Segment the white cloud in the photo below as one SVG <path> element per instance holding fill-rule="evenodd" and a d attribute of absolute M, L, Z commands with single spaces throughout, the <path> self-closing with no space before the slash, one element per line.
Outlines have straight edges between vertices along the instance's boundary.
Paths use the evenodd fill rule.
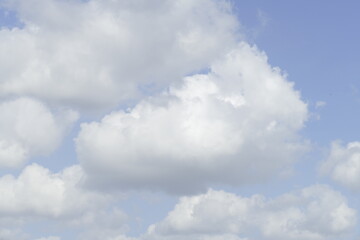
<path fill-rule="evenodd" d="M 0 28 L 0 167 L 18 167 L 31 157 L 50 154 L 58 146 L 67 130 L 79 118 L 75 111 L 50 111 L 49 106 L 59 109 L 66 107 L 82 110 L 108 110 L 150 95 L 125 111 L 113 111 L 98 122 L 84 123 L 76 140 L 77 154 L 81 163 L 56 173 L 36 164 L 25 167 L 19 176 L 5 175 L 0 177 L 0 240 L 29 239 L 19 228 L 34 221 L 50 221 L 50 225 L 81 232 L 77 239 L 104 240 L 248 240 L 252 239 L 301 240 L 345 239 L 356 223 L 356 211 L 349 207 L 344 196 L 326 186 L 317 185 L 271 199 L 258 195 L 243 197 L 221 191 L 210 190 L 204 194 L 182 198 L 164 220 L 149 227 L 148 232 L 139 238 L 125 237 L 127 215 L 111 203 L 118 191 L 111 196 L 83 188 L 84 179 L 90 187 L 101 189 L 144 189 L 186 194 L 204 190 L 213 184 L 226 184 L 237 186 L 246 183 L 263 181 L 276 173 L 292 172 L 288 170 L 306 148 L 306 144 L 298 134 L 308 117 L 307 107 L 292 84 L 280 70 L 269 65 L 265 54 L 245 43 L 236 45 L 240 37 L 239 24 L 231 9 L 230 1 L 214 0 L 124 0 L 120 1 L 106 0 L 3 0 L 0 5 L 13 10 L 24 24 L 23 28 Z M 354 142 L 345 147 L 335 143 L 323 168 L 334 180 L 354 189 L 360 189 L 360 143 Z M 36 240 L 61 240 L 56 236 L 48 236 Z M 210 67 L 207 74 L 190 75 Z M 267 25 L 262 12 L 258 16 L 262 24 Z M 315 104 L 316 108 L 326 106 L 325 102 L 320 101 Z"/>
<path fill-rule="evenodd" d="M 74 231 L 77 239 L 82 239 L 101 240 L 124 234 L 128 229 L 126 222 L 128 218 L 124 212 L 113 204 L 122 198 L 123 194 L 106 194 L 88 190 L 83 185 L 83 172 L 80 166 L 76 165 L 66 168 L 58 173 L 53 173 L 49 170 L 37 164 L 32 164 L 28 166 L 16 177 L 12 175 L 5 175 L 0 178 L 0 190 L 1 194 L 0 203 L 0 239 L 12 240 L 19 239 L 35 239 L 25 232 L 32 224 L 36 224 L 40 225 L 45 224 L 55 227 L 59 230 L 69 231 L 70 230 Z M 40 240 L 56 240 L 61 238 L 54 236 L 37 239 Z"/>
<path fill-rule="evenodd" d="M 260 181 L 297 159 L 297 154 L 303 150 L 303 142 L 297 138 L 297 131 L 302 128 L 307 116 L 307 107 L 300 99 L 299 93 L 293 89 L 293 84 L 287 81 L 277 68 L 272 68 L 268 65 L 266 55 L 244 43 L 213 65 L 209 74 L 186 77 L 181 86 L 173 87 L 161 95 L 142 101 L 132 109 L 110 113 L 100 121 L 81 125 L 81 131 L 77 139 L 77 152 L 81 163 L 93 184 L 99 184 L 103 187 L 120 187 L 160 189 L 171 192 L 187 192 L 202 189 L 210 183 L 227 183 L 236 185 L 251 181 Z"/>
<path fill-rule="evenodd" d="M 168 82 L 178 80 L 185 74 L 207 67 L 208 62 L 233 46 L 238 38 L 238 23 L 236 18 L 231 12 L 230 4 L 226 1 L 204 0 L 195 1 L 185 0 L 158 0 L 150 3 L 146 0 L 129 0 L 121 1 L 101 0 L 79 1 L 41 0 L 4 0 L 1 4 L 15 11 L 25 25 L 22 29 L 8 29 L 4 28 L 0 30 L 0 79 L 0 96 L 34 96 L 52 102 L 89 109 L 115 107 L 119 102 L 135 97 L 143 91 L 147 92 L 167 86 Z"/>
<path fill-rule="evenodd" d="M 273 199 L 267 199 L 261 195 L 257 195 L 247 198 L 220 191 L 209 190 L 207 193 L 191 197 L 183 197 L 175 207 L 164 220 L 149 227 L 148 232 L 140 239 L 153 240 L 158 240 L 162 239 L 173 240 L 187 239 L 192 240 L 207 240 L 248 239 L 307 240 L 342 239 L 356 225 L 356 211 L 348 206 L 345 198 L 339 193 L 324 185 L 314 185 L 298 191 L 285 194 Z"/>
<path fill-rule="evenodd" d="M 18 177 L 11 175 L 5 175 L 0 178 L 0 190 L 1 194 L 0 203 L 0 218 L 25 218 L 38 217 L 55 219 L 62 218 L 70 218 L 75 216 L 79 217 L 87 211 L 95 209 L 100 205 L 108 201 L 108 196 L 102 195 L 87 191 L 81 188 L 81 182 L 83 175 L 81 168 L 78 166 L 73 166 L 65 169 L 59 173 L 52 173 L 47 169 L 36 164 L 32 164 L 24 169 Z"/>
<path fill-rule="evenodd" d="M 60 111 L 56 114 L 52 113 L 44 104 L 36 100 L 28 98 L 20 98 L 18 99 L 0 102 L 0 167 L 16 167 L 22 164 L 28 159 L 33 156 L 46 155 L 52 152 L 60 143 L 66 131 L 79 116 L 76 112 L 69 110 Z"/>
<path fill-rule="evenodd" d="M 333 180 L 353 190 L 360 191 L 360 142 L 351 142 L 344 146 L 339 142 L 334 142 L 332 144 L 330 153 L 326 161 L 322 164 L 321 169 L 321 173 L 330 175 Z"/>

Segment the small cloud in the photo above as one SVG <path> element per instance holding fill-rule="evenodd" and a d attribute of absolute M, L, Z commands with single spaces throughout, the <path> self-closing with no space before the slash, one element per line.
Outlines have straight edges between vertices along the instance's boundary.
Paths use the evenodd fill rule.
<path fill-rule="evenodd" d="M 262 27 L 263 27 L 267 26 L 270 21 L 270 18 L 268 16 L 263 10 L 259 9 L 257 11 L 257 18 L 261 26 Z"/>
<path fill-rule="evenodd" d="M 258 8 L 256 15 L 257 22 L 256 22 L 255 26 L 250 29 L 250 31 L 248 35 L 251 36 L 252 39 L 255 39 L 259 37 L 267 26 L 269 25 L 271 19 L 268 16 L 263 10 L 259 9 Z"/>
<path fill-rule="evenodd" d="M 333 181 L 342 185 L 346 187 L 351 190 L 355 191 L 360 192 L 360 141 L 351 142 L 344 144 L 338 141 L 336 141 L 331 144 L 330 152 L 326 160 L 322 164 L 320 168 L 320 173 L 325 175 L 329 175 Z"/>
<path fill-rule="evenodd" d="M 324 101 L 318 101 L 315 103 L 315 107 L 318 108 L 320 108 L 326 106 L 326 102 Z"/>

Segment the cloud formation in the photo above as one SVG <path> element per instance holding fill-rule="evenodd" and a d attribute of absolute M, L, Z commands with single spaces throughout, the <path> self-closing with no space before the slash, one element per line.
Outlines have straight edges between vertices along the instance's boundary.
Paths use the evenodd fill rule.
<path fill-rule="evenodd" d="M 321 172 L 328 175 L 336 182 L 352 190 L 360 191 L 360 142 L 350 142 L 344 146 L 339 142 L 333 142 L 331 146 L 331 150 L 329 155 L 326 160 L 321 167 Z"/>
<path fill-rule="evenodd" d="M 11 14 L 20 24 L 0 25 L 0 170 L 6 174 L 0 175 L 0 240 L 57 240 L 70 238 L 80 240 L 338 240 L 352 239 L 358 212 L 350 206 L 342 194 L 325 185 L 315 185 L 272 198 L 260 194 L 247 197 L 211 189 L 230 185 L 239 192 L 244 184 L 260 183 L 278 175 L 289 173 L 294 164 L 309 146 L 300 133 L 309 117 L 308 109 L 294 85 L 280 69 L 269 64 L 265 53 L 245 42 L 231 0 L 0 0 L 0 14 Z M 321 169 L 335 181 L 353 190 L 360 190 L 360 142 L 353 142 L 344 146 L 336 142 Z M 26 161 L 37 156 L 50 155 L 59 145 L 69 129 L 81 115 L 84 122 L 75 140 L 77 159 L 65 159 L 75 164 L 57 173 L 35 163 L 25 166 Z M 158 202 L 169 204 L 174 198 L 162 193 L 184 195 L 163 220 L 157 220 L 167 206 L 156 206 L 148 212 L 142 210 L 150 206 L 142 193 L 135 197 L 135 207 L 121 201 L 125 193 L 137 193 L 142 190 L 155 191 L 155 198 L 164 198 Z M 18 175 L 5 173 L 7 167 L 23 167 Z M 265 26 L 264 12 L 258 11 L 258 20 Z M 313 107 L 320 108 L 327 104 L 319 100 Z M 297 184 L 300 177 L 285 185 L 289 186 Z M 34 225 L 41 229 L 26 233 Z M 145 230 L 140 230 L 149 222 L 154 223 Z M 45 223 L 51 227 L 40 233 Z M 138 231 L 143 231 L 143 235 L 135 237 Z M 128 233 L 131 223 L 136 226 Z M 59 155 L 72 155 L 62 151 Z"/>
<path fill-rule="evenodd" d="M 0 40 L 0 93 L 0 97 L 17 96 L 34 96 L 45 101 L 82 109 L 109 109 L 122 102 L 165 87 L 172 81 L 180 80 L 183 75 L 207 67 L 208 62 L 232 47 L 238 39 L 238 22 L 231 12 L 230 4 L 225 1 L 202 0 L 198 1 L 180 0 L 181 1 L 160 0 L 149 2 L 145 0 L 112 1 L 108 0 L 77 1 L 45 0 L 4 0 L 0 5 L 15 11 L 24 24 L 24 28 L 0 29 Z"/>
<path fill-rule="evenodd" d="M 148 232 L 140 239 L 149 240 L 179 240 L 183 239 L 196 240 L 224 240 L 257 239 L 268 240 L 272 239 L 283 240 L 308 240 L 343 239 L 344 235 L 356 225 L 356 210 L 349 207 L 344 196 L 325 185 L 314 185 L 303 189 L 285 194 L 273 199 L 267 199 L 261 195 L 256 195 L 246 198 L 222 191 L 209 190 L 206 194 L 181 198 L 179 202 L 164 220 L 149 227 Z"/>
<path fill-rule="evenodd" d="M 36 100 L 28 98 L 18 98 L 18 99 L 0 102 L 0 167 L 18 167 L 31 157 L 41 155 L 46 155 L 54 151 L 61 141 L 65 133 L 78 118 L 78 114 L 70 110 L 64 110 L 57 113 L 53 113 L 42 103 Z"/>
<path fill-rule="evenodd" d="M 126 228 L 125 224 L 127 217 L 120 209 L 114 208 L 111 204 L 118 196 L 114 194 L 110 195 L 87 190 L 82 186 L 83 176 L 83 172 L 80 166 L 76 165 L 66 168 L 58 173 L 53 173 L 48 169 L 34 163 L 26 167 L 17 177 L 9 174 L 5 175 L 0 178 L 0 190 L 1 194 L 0 203 L 0 239 L 8 240 L 23 239 L 30 239 L 29 235 L 23 231 L 24 227 L 32 223 L 37 223 L 46 222 L 56 224 L 58 229 L 70 229 L 75 230 L 79 233 L 76 239 L 107 239 L 112 236 L 116 236 L 125 232 Z M 60 237 L 47 237 L 42 239 L 51 240 L 60 239 Z"/>
<path fill-rule="evenodd" d="M 65 218 L 71 216 L 78 216 L 82 214 L 87 210 L 91 209 L 107 200 L 107 197 L 83 190 L 80 185 L 83 175 L 81 168 L 78 166 L 73 166 L 65 169 L 59 173 L 51 173 L 48 169 L 36 164 L 32 164 L 25 168 L 17 178 L 12 175 L 5 175 L 0 178 L 0 191 L 2 194 L 0 201 L 0 218 L 11 217 L 28 217 Z"/>
<path fill-rule="evenodd" d="M 307 118 L 307 105 L 301 101 L 299 94 L 281 73 L 279 69 L 269 66 L 266 55 L 243 42 L 234 50 L 213 64 L 208 74 L 196 75 L 186 77 L 181 85 L 173 86 L 163 94 L 143 100 L 133 108 L 126 111 L 116 111 L 104 117 L 101 122 L 83 123 L 76 141 L 78 157 L 91 183 L 109 187 L 154 189 L 180 193 L 204 190 L 209 183 L 223 183 L 238 185 L 245 182 L 260 181 L 295 161 L 304 147 L 303 141 L 297 137 L 297 131 L 302 128 Z"/>

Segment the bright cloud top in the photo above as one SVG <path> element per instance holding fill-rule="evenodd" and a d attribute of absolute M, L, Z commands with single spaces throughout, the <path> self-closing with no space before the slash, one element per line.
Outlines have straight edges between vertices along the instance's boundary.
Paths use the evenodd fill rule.
<path fill-rule="evenodd" d="M 5 29 L 0 30 L 0 84 L 0 96 L 34 96 L 47 101 L 84 109 L 110 108 L 121 102 L 136 97 L 140 94 L 159 89 L 189 73 L 206 67 L 210 61 L 233 46 L 238 38 L 238 22 L 231 12 L 229 3 L 222 1 L 203 0 L 197 1 L 182 0 L 178 1 L 162 0 L 149 2 L 145 0 L 135 1 L 131 0 L 119 1 L 102 0 L 80 1 L 41 0 L 5 0 L 0 4 L 16 11 L 21 21 L 25 24 L 23 28 Z"/>
<path fill-rule="evenodd" d="M 331 147 L 330 153 L 326 161 L 322 164 L 321 169 L 322 173 L 330 175 L 333 180 L 353 190 L 360 191 L 360 142 L 351 142 L 344 146 L 338 142 L 334 142 Z"/>
<path fill-rule="evenodd" d="M 348 206 L 344 197 L 339 193 L 324 185 L 315 185 L 304 189 L 282 195 L 274 199 L 267 199 L 261 195 L 256 195 L 246 198 L 222 191 L 209 190 L 207 193 L 191 197 L 183 197 L 175 207 L 164 220 L 149 227 L 148 233 L 141 239 L 152 240 L 179 240 L 183 239 L 196 240 L 228 240 L 252 239 L 303 240 L 342 239 L 343 234 L 352 229 L 356 223 L 356 211 Z"/>
<path fill-rule="evenodd" d="M 266 56 L 255 48 L 244 43 L 211 66 L 211 71 L 207 74 L 186 77 L 182 85 L 170 87 L 164 94 L 144 100 L 128 111 L 117 111 L 106 116 L 101 121 L 81 125 L 81 131 L 77 139 L 77 150 L 80 162 L 92 183 L 112 187 L 159 189 L 171 192 L 188 192 L 203 189 L 210 183 L 226 183 L 236 185 L 251 181 L 257 181 L 272 174 L 295 160 L 304 147 L 303 142 L 297 138 L 297 131 L 302 128 L 307 117 L 307 106 L 301 101 L 299 93 L 293 89 L 293 84 L 287 81 L 277 68 L 269 66 Z"/>
<path fill-rule="evenodd" d="M 78 116 L 76 112 L 69 110 L 61 111 L 55 114 L 50 111 L 45 105 L 38 101 L 28 98 L 21 98 L 13 100 L 0 102 L 0 167 L 16 167 L 21 165 L 28 159 L 33 156 L 50 154 L 59 145 L 65 133 L 72 124 L 77 120 Z"/>

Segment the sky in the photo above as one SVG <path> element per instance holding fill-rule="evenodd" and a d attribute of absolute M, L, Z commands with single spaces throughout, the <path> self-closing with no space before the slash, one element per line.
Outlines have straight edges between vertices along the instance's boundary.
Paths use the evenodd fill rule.
<path fill-rule="evenodd" d="M 0 240 L 238 240 L 359 240 L 360 182 L 360 138 L 356 130 L 360 119 L 359 46 L 360 34 L 356 31 L 359 3 L 355 1 L 344 1 L 176 0 L 0 0 Z"/>

